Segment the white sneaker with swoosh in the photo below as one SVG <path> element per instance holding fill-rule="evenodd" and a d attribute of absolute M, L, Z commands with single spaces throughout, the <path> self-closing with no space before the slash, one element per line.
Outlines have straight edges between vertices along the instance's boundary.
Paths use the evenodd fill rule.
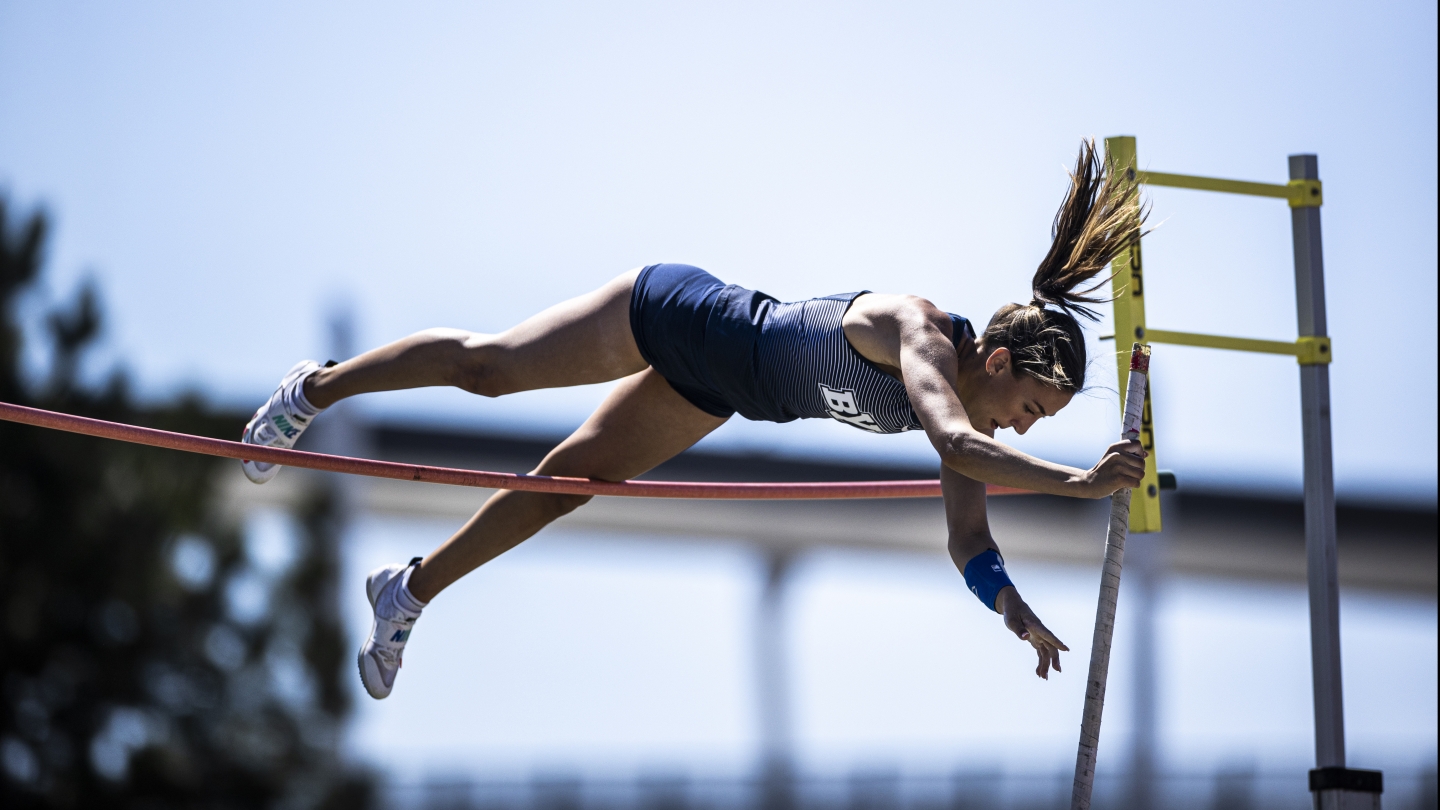
<path fill-rule="evenodd" d="M 296 403 L 297 397 L 303 399 L 302 385 L 306 377 L 323 366 L 311 360 L 304 360 L 297 364 L 286 374 L 273 394 L 257 411 L 246 426 L 242 435 L 242 443 L 290 449 L 317 414 L 308 414 Z M 275 477 L 282 465 L 243 459 L 242 469 L 249 480 L 260 485 Z"/>
<path fill-rule="evenodd" d="M 401 586 L 405 570 L 418 564 L 422 558 L 416 557 L 406 565 L 392 564 L 375 570 L 367 577 L 366 590 L 374 615 L 371 634 L 359 652 L 358 663 L 361 680 L 368 694 L 376 700 L 389 696 L 402 663 L 403 652 L 414 624 L 421 614 L 407 610 L 398 604 L 395 593 Z"/>

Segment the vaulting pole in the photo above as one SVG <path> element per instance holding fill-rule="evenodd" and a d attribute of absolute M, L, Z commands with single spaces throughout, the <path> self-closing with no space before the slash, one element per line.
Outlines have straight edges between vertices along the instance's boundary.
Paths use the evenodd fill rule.
<path fill-rule="evenodd" d="M 1125 544 L 1130 524 L 1131 489 L 1121 489 L 1112 494 L 1112 504 L 1091 653 L 1084 710 L 1072 792 L 1071 810 L 1086 810 L 1090 809 L 1108 670 Z M 1121 439 L 1134 441 L 1140 434 L 1150 355 L 1150 347 L 1135 342 L 1133 346 L 1122 423 Z"/>

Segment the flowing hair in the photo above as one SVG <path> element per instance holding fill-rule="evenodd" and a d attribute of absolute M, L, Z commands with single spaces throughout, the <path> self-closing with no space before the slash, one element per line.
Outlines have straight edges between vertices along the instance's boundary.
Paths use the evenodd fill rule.
<path fill-rule="evenodd" d="M 1052 227 L 1052 246 L 1032 277 L 1032 300 L 1028 305 L 1008 304 L 998 309 L 983 334 L 988 348 L 1006 347 L 1014 359 L 1014 371 L 1027 373 L 1048 384 L 1073 393 L 1083 389 L 1087 359 L 1080 317 L 1095 322 L 1099 315 L 1089 306 L 1113 300 L 1097 292 L 1114 277 L 1114 272 L 1102 275 L 1115 256 L 1139 240 L 1149 207 L 1140 198 L 1138 185 L 1128 168 L 1117 171 L 1103 162 L 1093 139 L 1083 140 L 1065 199 L 1055 216 Z"/>

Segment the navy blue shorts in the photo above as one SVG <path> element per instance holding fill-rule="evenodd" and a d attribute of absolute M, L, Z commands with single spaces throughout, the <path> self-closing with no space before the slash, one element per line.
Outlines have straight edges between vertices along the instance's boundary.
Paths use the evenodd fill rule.
<path fill-rule="evenodd" d="M 641 355 L 679 394 L 704 412 L 726 419 L 756 400 L 755 344 L 760 325 L 774 298 L 736 285 L 728 285 L 697 267 L 679 264 L 660 264 L 644 267 L 633 288 L 630 310 L 632 331 Z"/>
<path fill-rule="evenodd" d="M 782 304 L 764 293 L 725 283 L 698 268 L 680 264 L 659 264 L 643 267 L 634 284 L 630 306 L 631 329 L 641 355 L 684 398 L 704 412 L 725 419 L 737 413 L 752 421 L 788 422 L 798 418 L 832 418 L 875 432 L 890 433 L 922 428 L 902 381 L 865 358 L 849 344 L 843 330 L 843 313 L 864 291 Z M 975 334 L 967 319 L 952 314 L 952 341 L 957 349 Z M 823 394 L 848 397 L 849 405 L 839 412 Z"/>

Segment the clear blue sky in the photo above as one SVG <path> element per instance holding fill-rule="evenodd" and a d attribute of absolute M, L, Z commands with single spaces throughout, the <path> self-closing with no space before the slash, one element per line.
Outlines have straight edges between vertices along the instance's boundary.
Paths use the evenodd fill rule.
<path fill-rule="evenodd" d="M 919 294 L 982 321 L 1002 302 L 1024 300 L 1080 137 L 1135 134 L 1145 167 L 1280 183 L 1290 152 L 1319 153 L 1332 336 L 1337 477 L 1342 493 L 1434 502 L 1436 481 L 1436 11 L 1434 2 L 1148 4 L 564 3 L 0 3 L 0 191 L 55 214 L 51 300 L 89 274 L 99 280 L 112 315 L 103 366 L 123 361 L 150 397 L 193 385 L 230 406 L 253 408 L 297 358 L 325 356 L 325 313 L 350 306 L 369 345 L 437 324 L 493 331 L 642 263 L 681 260 L 787 299 L 865 288 Z M 502 764 L 680 760 L 749 766 L 754 746 L 746 629 L 756 583 L 754 561 L 731 548 L 656 550 L 560 532 L 544 535 L 450 592 L 417 633 L 401 690 L 385 704 L 363 701 L 352 745 L 393 765 L 469 759 Z M 985 617 L 946 562 L 838 557 L 809 560 L 797 581 L 792 622 L 800 753 L 817 768 L 870 761 L 1061 769 L 1070 755 L 1095 573 L 1017 564 L 1029 597 L 1075 646 L 1064 677 L 1045 685 L 1029 676 L 1025 650 Z M 1168 593 L 1164 616 L 1166 754 L 1190 763 L 1236 754 L 1299 772 L 1310 755 L 1303 593 L 1183 581 Z M 1295 336 L 1288 211 L 1282 203 L 1159 189 L 1146 253 L 1152 326 L 1280 339 Z M 1205 486 L 1295 489 L 1299 478 L 1298 375 L 1288 360 L 1160 347 L 1154 365 L 1160 463 Z M 1346 595 L 1346 683 L 1356 764 L 1409 769 L 1434 756 L 1435 602 Z M 551 433 L 577 424 L 604 392 L 586 388 L 488 401 L 444 391 L 376 397 L 361 406 L 379 415 Z M 710 441 L 806 453 L 925 458 L 923 436 L 876 437 L 830 422 L 776 426 L 733 422 Z M 1016 443 L 1052 458 L 1087 465 L 1116 432 L 1114 393 L 1099 391 Z M 453 527 L 366 521 L 347 555 L 351 583 L 371 565 L 423 552 Z M 1117 645 L 1113 694 L 1126 692 L 1125 649 Z M 1106 729 L 1123 739 L 1126 702 L 1117 699 Z M 365 621 L 358 589 L 345 590 L 360 631 Z M 1000 697 L 980 709 L 963 698 L 978 689 Z M 1093 381 L 1114 388 L 1102 363 Z"/>
<path fill-rule="evenodd" d="M 1324 222 L 1332 335 L 1337 478 L 1342 493 L 1434 501 L 1436 478 L 1436 14 L 1434 2 L 1141 4 L 1119 15 L 1114 4 L 528 4 L 0 3 L 0 8 L 0 187 L 19 205 L 43 204 L 56 216 L 52 296 L 64 295 L 86 272 L 99 279 L 112 315 L 108 349 L 153 397 L 193 385 L 234 406 L 253 406 L 296 359 L 325 353 L 323 313 L 339 304 L 355 309 L 366 345 L 439 324 L 493 331 L 639 264 L 681 260 L 787 299 L 861 288 L 916 293 L 982 321 L 1002 302 L 1024 299 L 1080 137 L 1136 134 L 1143 165 L 1159 170 L 1283 182 L 1289 152 L 1318 152 L 1326 190 Z M 1279 202 L 1158 189 L 1147 252 L 1152 326 L 1282 339 L 1295 336 L 1287 208 Z M 1197 485 L 1295 488 L 1299 478 L 1298 386 L 1293 362 L 1163 346 L 1154 365 L 1160 461 Z M 554 432 L 576 424 L 604 392 L 590 388 L 489 402 L 445 391 L 376 397 L 365 406 L 383 414 Z M 836 424 L 730 425 L 712 442 L 801 452 L 923 457 L 922 437 L 873 437 Z M 1113 394 L 1101 392 L 1018 442 L 1028 450 L 1087 465 L 1114 434 Z M 1102 363 L 1094 381 L 1114 388 Z"/>

